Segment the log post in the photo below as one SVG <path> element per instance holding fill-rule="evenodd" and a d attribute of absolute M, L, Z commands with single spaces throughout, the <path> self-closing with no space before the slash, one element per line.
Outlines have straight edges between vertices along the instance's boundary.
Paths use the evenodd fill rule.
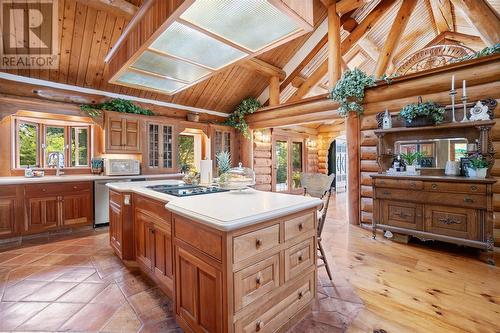
<path fill-rule="evenodd" d="M 347 197 L 348 205 L 348 215 L 349 223 L 355 225 L 359 225 L 360 221 L 360 213 L 361 209 L 360 202 L 360 156 L 359 152 L 360 142 L 360 126 L 358 113 L 350 112 L 346 120 L 346 137 L 348 161 L 348 176 L 347 183 L 348 199 Z"/>
<path fill-rule="evenodd" d="M 280 103 L 280 81 L 278 76 L 271 76 L 269 79 L 269 106 L 273 106 L 281 104 Z"/>
<path fill-rule="evenodd" d="M 341 75 L 342 62 L 341 51 L 340 19 L 336 9 L 336 2 L 332 0 L 332 2 L 328 8 L 328 77 L 328 87 L 330 90 L 334 88 Z"/>

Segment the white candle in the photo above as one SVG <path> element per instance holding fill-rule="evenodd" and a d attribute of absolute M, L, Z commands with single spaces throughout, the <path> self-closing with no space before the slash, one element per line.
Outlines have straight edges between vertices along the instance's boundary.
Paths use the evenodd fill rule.
<path fill-rule="evenodd" d="M 466 80 L 463 80 L 463 95 L 464 97 L 467 96 L 466 89 Z"/>
<path fill-rule="evenodd" d="M 451 90 L 453 91 L 455 88 L 455 77 L 456 76 L 452 75 L 452 81 Z"/>

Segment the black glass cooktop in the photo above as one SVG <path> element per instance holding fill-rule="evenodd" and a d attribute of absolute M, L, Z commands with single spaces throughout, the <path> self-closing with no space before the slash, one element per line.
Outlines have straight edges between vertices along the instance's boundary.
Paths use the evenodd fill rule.
<path fill-rule="evenodd" d="M 180 197 L 192 196 L 197 195 L 214 193 L 227 192 L 228 190 L 223 189 L 216 187 L 211 186 L 207 187 L 206 186 L 190 185 L 155 185 L 153 186 L 147 186 L 152 190 L 166 194 L 175 196 Z"/>

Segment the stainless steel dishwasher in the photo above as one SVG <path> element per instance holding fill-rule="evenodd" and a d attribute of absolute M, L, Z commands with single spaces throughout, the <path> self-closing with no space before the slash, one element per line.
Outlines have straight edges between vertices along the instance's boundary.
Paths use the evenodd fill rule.
<path fill-rule="evenodd" d="M 130 182 L 132 179 L 108 179 L 106 180 L 100 180 L 94 181 L 94 228 L 109 225 L 109 189 L 106 185 L 107 183 L 120 182 Z"/>

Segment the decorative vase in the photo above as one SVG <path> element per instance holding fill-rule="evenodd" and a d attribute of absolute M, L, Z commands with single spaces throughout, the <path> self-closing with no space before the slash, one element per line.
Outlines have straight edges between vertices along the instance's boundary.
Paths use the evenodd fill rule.
<path fill-rule="evenodd" d="M 482 168 L 474 170 L 476 171 L 476 177 L 479 178 L 486 178 L 486 176 L 488 168 Z"/>
<path fill-rule="evenodd" d="M 406 168 L 407 173 L 411 175 L 416 175 L 416 165 L 407 165 Z"/>
<path fill-rule="evenodd" d="M 405 122 L 405 126 L 408 127 L 417 127 L 428 126 L 432 126 L 434 123 L 432 118 L 428 116 L 424 116 L 420 115 L 416 117 L 410 122 L 409 123 L 406 119 Z"/>
<path fill-rule="evenodd" d="M 467 177 L 474 178 L 477 176 L 476 173 L 476 169 L 475 169 L 468 167 L 467 170 Z"/>

